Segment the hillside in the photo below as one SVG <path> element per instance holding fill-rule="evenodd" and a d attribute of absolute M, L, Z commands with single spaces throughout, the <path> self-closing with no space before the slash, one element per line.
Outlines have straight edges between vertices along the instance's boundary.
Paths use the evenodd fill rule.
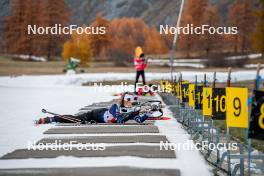
<path fill-rule="evenodd" d="M 179 0 L 124 0 L 86 0 L 66 0 L 72 15 L 71 20 L 71 24 L 88 24 L 94 20 L 96 13 L 100 12 L 104 16 L 109 19 L 124 17 L 139 17 L 143 19 L 147 24 L 157 26 L 161 24 L 175 24 L 177 17 L 180 4 Z M 217 7 L 219 11 L 222 18 L 225 19 L 229 7 L 233 0 L 208 0 Z M 0 0 L 0 20 L 3 20 L 3 17 L 10 14 L 10 0 Z M 253 0 L 256 4 L 257 0 Z M 0 27 L 3 25 L 0 23 Z"/>

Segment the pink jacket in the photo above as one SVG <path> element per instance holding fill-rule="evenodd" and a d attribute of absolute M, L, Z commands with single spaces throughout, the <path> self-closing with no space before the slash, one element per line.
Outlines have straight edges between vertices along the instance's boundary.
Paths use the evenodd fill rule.
<path fill-rule="evenodd" d="M 144 62 L 144 58 L 134 58 L 134 65 L 136 70 L 139 71 L 144 70 L 147 66 L 148 65 Z"/>

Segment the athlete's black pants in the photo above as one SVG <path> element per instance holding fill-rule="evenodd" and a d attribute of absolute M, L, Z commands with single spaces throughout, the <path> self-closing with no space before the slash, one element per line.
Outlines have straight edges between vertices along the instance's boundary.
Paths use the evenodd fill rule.
<path fill-rule="evenodd" d="M 74 121 L 83 123 L 87 122 L 91 122 L 93 121 L 97 123 L 104 123 L 103 118 L 103 114 L 109 109 L 105 108 L 100 108 L 102 109 L 97 109 L 90 111 L 87 112 L 79 115 L 68 115 L 54 116 L 52 120 L 52 121 L 62 123 L 74 123 Z M 68 117 L 70 118 L 67 118 Z"/>
<path fill-rule="evenodd" d="M 135 83 L 134 87 L 135 85 L 135 90 L 136 92 L 136 88 L 140 75 L 142 77 L 143 85 L 145 85 L 146 84 L 145 79 L 145 74 L 144 70 L 138 70 L 136 73 L 136 78 Z"/>

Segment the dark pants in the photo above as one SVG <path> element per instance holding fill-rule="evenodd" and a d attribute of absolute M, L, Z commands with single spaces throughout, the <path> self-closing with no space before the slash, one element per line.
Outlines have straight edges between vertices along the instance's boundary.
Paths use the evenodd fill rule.
<path fill-rule="evenodd" d="M 145 79 L 145 75 L 144 70 L 140 70 L 136 72 L 136 76 L 135 87 L 135 92 L 136 90 L 136 85 L 138 82 L 140 75 L 142 77 L 143 85 L 145 85 L 146 84 Z"/>
<path fill-rule="evenodd" d="M 109 109 L 103 108 L 99 109 L 97 109 L 90 111 L 87 112 L 79 115 L 73 116 L 75 115 L 66 115 L 58 116 L 54 116 L 54 120 L 55 122 L 64 123 L 73 123 L 74 120 L 80 120 L 82 123 L 89 122 L 93 121 L 97 123 L 104 123 L 103 118 L 103 114 Z M 66 118 L 69 117 L 71 118 Z M 65 118 L 63 117 L 65 116 Z"/>

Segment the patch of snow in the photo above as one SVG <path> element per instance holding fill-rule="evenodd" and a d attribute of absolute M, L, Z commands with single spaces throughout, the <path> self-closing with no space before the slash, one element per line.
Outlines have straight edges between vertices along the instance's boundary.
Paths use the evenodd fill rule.
<path fill-rule="evenodd" d="M 233 56 L 227 57 L 224 59 L 229 60 L 236 60 L 249 58 L 247 59 L 257 59 L 262 57 L 262 54 L 261 53 L 258 53 L 254 54 L 245 55 Z"/>
<path fill-rule="evenodd" d="M 69 69 L 71 70 L 67 70 L 66 75 L 75 75 L 76 73 L 76 71 Z"/>
<path fill-rule="evenodd" d="M 174 59 L 174 63 L 198 63 L 206 61 L 206 59 Z M 148 62 L 153 63 L 162 63 L 160 62 L 166 63 L 170 63 L 170 60 L 168 59 L 148 59 Z"/>
<path fill-rule="evenodd" d="M 14 77 L 4 76 L 0 77 L 0 86 L 11 87 L 42 87 L 61 86 L 70 85 L 75 86 L 79 86 L 85 83 L 94 82 L 106 81 L 129 80 L 135 80 L 135 73 L 83 73 L 85 74 L 65 75 L 46 75 L 38 76 L 26 75 Z M 195 75 L 197 75 L 198 81 L 203 81 L 205 73 L 207 75 L 207 79 L 209 82 L 213 81 L 213 72 L 193 71 L 184 71 L 180 73 L 182 73 L 183 79 L 187 80 L 194 81 Z M 240 81 L 251 80 L 255 79 L 256 75 L 256 70 L 248 70 L 246 71 L 236 71 L 231 73 L 231 81 Z M 147 72 L 146 77 L 147 81 L 153 80 L 170 79 L 170 73 L 151 73 Z M 218 82 L 226 82 L 227 78 L 227 72 L 217 72 L 216 77 Z M 260 76 L 264 77 L 264 68 L 260 72 Z M 179 76 L 179 73 L 174 73 L 175 76 Z"/>
<path fill-rule="evenodd" d="M 205 68 L 204 64 L 201 63 L 207 60 L 201 59 L 175 59 L 173 63 L 173 66 L 176 67 L 184 67 L 201 68 Z M 168 66 L 170 66 L 170 60 L 166 59 L 150 59 L 149 58 L 148 63 L 151 65 Z"/>
<path fill-rule="evenodd" d="M 194 63 L 173 63 L 173 66 L 176 67 L 185 67 L 200 68 L 204 68 L 206 67 L 202 64 Z"/>
<path fill-rule="evenodd" d="M 246 68 L 257 68 L 258 64 L 247 64 L 243 66 Z M 260 67 L 263 68 L 264 68 L 264 64 L 261 64 Z"/>
<path fill-rule="evenodd" d="M 205 59 L 200 58 L 202 59 L 174 59 L 173 64 L 176 67 L 186 67 L 201 68 L 205 68 L 204 63 L 208 61 L 208 59 L 203 58 Z M 233 56 L 225 57 L 224 60 L 234 60 L 247 59 L 245 58 L 252 59 L 258 59 L 262 57 L 262 55 L 261 53 L 257 53 L 255 54 L 243 55 Z M 148 61 L 149 64 L 151 65 L 168 66 L 170 65 L 170 59 L 157 59 L 149 58 Z"/>
<path fill-rule="evenodd" d="M 24 55 L 13 55 L 13 56 L 23 60 L 27 60 L 36 61 L 43 62 L 48 61 L 43 57 L 34 56 Z"/>

